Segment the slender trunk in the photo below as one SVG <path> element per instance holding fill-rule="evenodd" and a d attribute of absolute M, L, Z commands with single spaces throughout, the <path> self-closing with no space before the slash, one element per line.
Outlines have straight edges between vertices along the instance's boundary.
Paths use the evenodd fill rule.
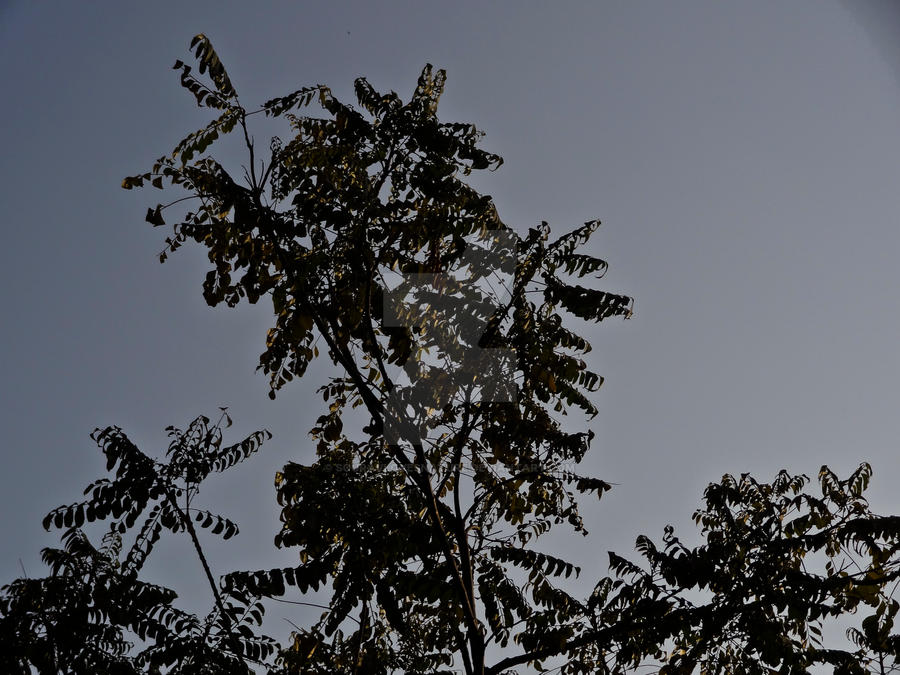
<path fill-rule="evenodd" d="M 181 510 L 171 490 L 166 490 L 166 496 L 169 502 L 177 512 L 182 523 L 188 532 L 193 544 L 196 553 L 201 563 L 214 598 L 216 607 L 223 619 L 228 637 L 229 645 L 236 656 L 243 662 L 241 647 L 232 631 L 231 619 L 225 611 L 224 604 L 208 563 L 199 541 L 196 530 L 188 514 Z M 206 629 L 205 638 L 209 633 L 210 625 Z"/>

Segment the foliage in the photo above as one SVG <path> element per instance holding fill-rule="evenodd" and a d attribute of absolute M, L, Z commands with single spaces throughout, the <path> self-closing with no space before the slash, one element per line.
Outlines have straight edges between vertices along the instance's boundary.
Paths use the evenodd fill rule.
<path fill-rule="evenodd" d="M 738 479 L 727 475 L 704 491 L 705 507 L 693 514 L 706 543 L 690 550 L 667 527 L 661 550 L 646 537 L 638 537 L 637 547 L 649 564 L 648 572 L 610 553 L 612 571 L 630 580 L 613 604 L 625 611 L 606 621 L 622 626 L 634 622 L 641 628 L 619 643 L 618 658 L 635 664 L 653 651 L 667 663 L 659 673 L 691 673 L 700 665 L 703 673 L 803 673 L 816 664 L 830 666 L 838 674 L 886 672 L 900 652 L 900 638 L 892 632 L 900 602 L 891 597 L 900 577 L 900 517 L 873 515 L 864 496 L 872 471 L 865 462 L 843 481 L 824 465 L 819 474 L 821 496 L 802 491 L 809 478 L 780 471 L 772 483 L 761 483 L 745 473 Z M 852 617 L 866 612 L 858 627 L 847 628 L 850 644 L 827 647 L 822 633 L 828 619 Z M 688 599 L 690 594 L 707 596 L 702 604 Z M 671 650 L 665 656 L 658 647 L 670 640 Z M 649 598 L 655 605 L 652 611 L 640 608 Z"/>
<path fill-rule="evenodd" d="M 338 101 L 326 86 L 307 88 L 264 104 L 258 112 L 288 119 L 295 137 L 270 142 L 268 164 L 257 161 L 245 111 L 207 41 L 198 39 L 198 54 L 217 67 L 205 89 L 181 63 L 182 80 L 199 104 L 217 109 L 219 117 L 157 161 L 151 172 L 125 179 L 126 188 L 161 180 L 187 189 L 201 202 L 174 225 L 164 256 L 190 239 L 206 247 L 213 266 L 204 283 L 204 296 L 211 305 L 270 297 L 275 317 L 259 367 L 270 376 L 272 396 L 287 382 L 304 374 L 321 340 L 343 373 L 319 389 L 329 408 L 312 431 L 318 458 L 311 466 L 291 463 L 275 478 L 285 523 L 276 543 L 297 548 L 303 564 L 295 570 L 229 576 L 232 586 L 276 594 L 292 583 L 302 589 L 330 583 L 334 596 L 322 622 L 295 635 L 295 650 L 284 656 L 288 668 L 334 672 L 368 662 L 420 672 L 448 665 L 454 652 L 472 669 L 482 670 L 488 644 L 508 645 L 513 636 L 509 622 L 518 620 L 524 641 L 539 645 L 548 625 L 567 621 L 576 601 L 554 585 L 553 577 L 574 572 L 573 565 L 526 547 L 553 524 L 565 522 L 584 531 L 574 499 L 575 492 L 603 493 L 610 485 L 570 471 L 587 450 L 591 435 L 565 431 L 553 414 L 574 406 L 596 414 L 587 394 L 602 382 L 581 357 L 591 346 L 562 324 L 565 311 L 588 322 L 630 314 L 630 299 L 569 282 L 603 273 L 605 262 L 577 251 L 599 225 L 595 220 L 552 242 L 546 223 L 520 237 L 501 221 L 491 200 L 462 181 L 474 170 L 497 168 L 502 160 L 476 146 L 481 134 L 471 125 L 442 123 L 435 114 L 446 76 L 427 65 L 409 102 L 375 91 L 365 79 L 356 80 L 357 109 Z M 243 130 L 250 163 L 240 186 L 214 158 L 196 156 L 231 127 Z M 468 354 L 495 350 L 515 354 L 509 372 L 483 358 L 472 368 L 460 368 Z M 343 428 L 348 408 L 363 406 L 372 421 L 357 435 Z M 485 389 L 512 375 L 519 393 L 514 401 L 494 400 Z M 517 568 L 533 575 L 523 594 L 513 574 Z M 513 261 L 507 280 L 499 277 L 491 262 Z M 149 210 L 148 221 L 161 225 L 165 205 Z M 315 102 L 326 113 L 322 118 L 304 112 Z M 358 626 L 350 632 L 342 627 L 352 615 Z"/>
<path fill-rule="evenodd" d="M 105 456 L 107 468 L 115 477 L 93 482 L 84 489 L 85 501 L 53 509 L 44 520 L 44 527 L 63 529 L 63 549 L 44 549 L 42 557 L 52 574 L 42 579 L 22 578 L 3 588 L 0 594 L 0 664 L 4 673 L 30 673 L 29 665 L 40 673 L 153 673 L 166 666 L 170 673 L 240 672 L 246 661 L 262 661 L 276 650 L 272 639 L 257 635 L 248 626 L 261 623 L 261 607 L 256 598 L 238 592 L 220 593 L 199 544 L 197 526 L 228 539 L 239 531 L 232 521 L 194 506 L 200 484 L 213 472 L 221 472 L 249 458 L 270 435 L 265 431 L 256 432 L 238 444 L 222 447 L 222 429 L 232 422 L 224 411 L 216 424 L 201 415 L 183 431 L 169 426 L 170 443 L 163 463 L 141 452 L 117 426 L 97 430 L 91 435 Z M 175 591 L 137 579 L 163 530 L 188 533 L 214 594 L 215 607 L 203 620 L 174 606 Z M 99 547 L 94 547 L 81 527 L 86 523 L 106 522 L 110 525 Z M 134 649 L 139 640 L 145 648 Z M 125 550 L 126 537 L 132 542 Z"/>
<path fill-rule="evenodd" d="M 898 652 L 892 626 L 897 607 L 888 590 L 897 573 L 900 519 L 872 515 L 862 495 L 871 473 L 866 464 L 844 482 L 823 467 L 821 499 L 801 492 L 806 479 L 782 472 L 771 485 L 728 476 L 705 491 L 706 507 L 697 514 L 706 544 L 689 550 L 668 529 L 660 549 L 644 536 L 637 543 L 649 570 L 610 553 L 613 578 L 601 579 L 588 599 L 567 593 L 564 582 L 581 569 L 536 545 L 542 534 L 562 523 L 585 535 L 576 495 L 603 496 L 610 483 L 575 472 L 594 437 L 560 422 L 570 409 L 596 415 L 590 396 L 603 381 L 583 360 L 591 345 L 571 326 L 631 315 L 631 299 L 592 287 L 607 264 L 584 251 L 597 220 L 553 240 L 546 222 L 521 234 L 502 222 L 492 202 L 464 181 L 473 171 L 500 167 L 502 159 L 478 147 L 481 135 L 472 125 L 440 122 L 436 113 L 446 74 L 426 65 L 410 100 L 378 92 L 363 78 L 355 82 L 356 107 L 340 102 L 325 85 L 303 88 L 248 113 L 209 41 L 201 34 L 192 43 L 203 80 L 179 60 L 181 84 L 216 117 L 123 187 L 175 185 L 187 196 L 147 210 L 148 223 L 164 227 L 171 206 L 192 198 L 197 206 L 175 218 L 161 260 L 190 240 L 205 247 L 212 266 L 202 287 L 208 304 L 272 301 L 273 320 L 258 367 L 269 377 L 272 398 L 286 383 L 303 376 L 321 346 L 339 372 L 318 388 L 327 408 L 311 431 L 316 457 L 312 463 L 289 462 L 275 477 L 282 525 L 274 543 L 298 550 L 295 567 L 230 573 L 218 584 L 212 579 L 192 523 L 228 537 L 237 527 L 216 515 L 189 510 L 198 485 L 212 471 L 226 469 L 255 450 L 266 434 L 221 451 L 221 426 L 202 418 L 180 433 L 165 465 L 149 459 L 114 428 L 96 435 L 117 478 L 89 485 L 87 502 L 53 510 L 44 524 L 66 528 L 64 550 L 46 553 L 52 576 L 5 586 L 0 604 L 0 636 L 14 647 L 5 657 L 11 670 L 127 672 L 243 672 L 256 660 L 278 673 L 509 672 L 519 666 L 570 673 L 617 672 L 655 662 L 661 672 L 802 672 L 813 663 L 832 663 L 838 672 L 858 672 Z M 162 528 L 188 532 L 210 582 L 216 609 L 203 621 L 174 609 L 172 591 L 141 584 L 136 575 Z M 262 600 L 322 588 L 332 593 L 326 612 L 277 651 L 260 631 Z M 823 648 L 817 629 L 822 619 L 850 613 L 863 605 L 874 609 L 852 636 L 857 650 Z M 206 152 L 218 138 L 237 131 L 249 155 L 240 180 Z M 247 122 L 255 114 L 288 120 L 293 136 L 273 139 L 261 161 Z M 99 549 L 91 547 L 79 526 L 113 516 L 113 529 Z M 148 516 L 124 562 L 119 560 L 120 535 L 133 527 L 149 507 Z M 135 632 L 150 645 L 132 657 L 122 630 Z M 806 571 L 819 555 L 825 571 Z"/>

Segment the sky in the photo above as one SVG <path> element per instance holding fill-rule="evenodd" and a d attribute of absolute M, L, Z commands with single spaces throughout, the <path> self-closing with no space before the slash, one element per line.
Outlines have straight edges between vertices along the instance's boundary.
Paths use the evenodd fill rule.
<path fill-rule="evenodd" d="M 228 405 L 235 420 L 232 439 L 264 426 L 275 435 L 256 458 L 206 487 L 207 502 L 244 526 L 240 535 L 223 546 L 210 542 L 214 572 L 294 563 L 295 552 L 272 549 L 278 524 L 272 477 L 285 462 L 311 460 L 307 431 L 321 412 L 314 372 L 269 401 L 266 377 L 254 371 L 270 320 L 265 306 L 209 309 L 199 289 L 208 264 L 200 250 L 186 247 L 160 266 L 164 232 L 142 221 L 159 192 L 120 190 L 122 177 L 140 172 L 208 119 L 179 85 L 174 60 L 189 60 L 188 41 L 199 31 L 209 35 L 246 105 L 321 82 L 349 102 L 354 78 L 365 75 L 376 88 L 409 95 L 425 62 L 448 70 L 441 119 L 474 123 L 485 132 L 484 147 L 506 158 L 501 170 L 477 178 L 476 187 L 493 197 L 503 220 L 521 231 L 545 219 L 558 234 L 596 217 L 604 222 L 590 249 L 611 264 L 602 288 L 635 297 L 634 318 L 591 326 L 592 364 L 605 378 L 594 420 L 574 421 L 598 435 L 582 470 L 618 484 L 598 505 L 584 505 L 591 538 L 555 537 L 552 545 L 582 564 L 587 580 L 606 575 L 608 549 L 633 557 L 633 539 L 643 532 L 658 540 L 669 522 L 689 539 L 704 487 L 729 472 L 770 480 L 780 468 L 814 477 L 823 463 L 844 475 L 866 460 L 875 468 L 870 500 L 876 512 L 900 512 L 895 486 L 900 478 L 900 265 L 900 188 L 900 8 L 887 0 L 615 2 L 517 3 L 312 2 L 267 4 L 263 12 L 245 3 L 0 3 L 0 123 L 4 144 L 0 159 L 0 285 L 0 420 L 3 466 L 0 482 L 0 582 L 42 573 L 38 550 L 58 541 L 39 527 L 43 514 L 59 504 L 74 502 L 105 467 L 88 433 L 97 426 L 118 425 L 148 454 L 163 454 L 166 428 Z M 150 572 L 203 604 L 202 574 L 184 540 L 162 546 Z M 311 615 L 287 606 L 281 616 L 300 623 Z"/>

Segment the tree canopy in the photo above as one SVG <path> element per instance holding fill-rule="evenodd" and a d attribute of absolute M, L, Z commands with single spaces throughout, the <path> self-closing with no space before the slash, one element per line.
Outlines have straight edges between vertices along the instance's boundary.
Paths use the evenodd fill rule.
<path fill-rule="evenodd" d="M 524 666 L 540 672 L 613 673 L 654 665 L 660 673 L 799 673 L 824 663 L 844 674 L 890 668 L 900 646 L 892 625 L 899 606 L 891 593 L 900 574 L 900 517 L 874 515 L 863 496 L 872 472 L 866 463 L 844 480 L 822 467 L 819 495 L 804 491 L 808 478 L 783 471 L 770 483 L 728 475 L 708 487 L 695 518 L 705 543 L 690 549 L 668 528 L 660 545 L 639 536 L 640 565 L 610 552 L 611 576 L 599 579 L 586 599 L 566 591 L 566 580 L 583 572 L 574 564 L 541 548 L 540 537 L 558 525 L 588 534 L 577 505 L 580 494 L 600 499 L 612 484 L 577 472 L 594 436 L 561 419 L 569 413 L 597 414 L 591 395 L 603 382 L 585 361 L 591 346 L 576 326 L 632 314 L 631 298 L 596 288 L 608 265 L 585 247 L 600 221 L 590 221 L 556 238 L 546 223 L 521 231 L 503 223 L 491 199 L 465 182 L 472 172 L 499 168 L 503 160 L 480 147 L 481 133 L 471 124 L 441 122 L 436 114 L 446 75 L 427 64 L 408 101 L 357 79 L 354 106 L 340 101 L 323 85 L 307 87 L 247 110 L 207 37 L 199 34 L 191 43 L 197 66 L 176 62 L 182 86 L 215 118 L 122 186 L 181 190 L 175 200 L 148 208 L 146 221 L 169 230 L 161 260 L 187 243 L 205 246 L 211 266 L 201 289 L 208 305 L 271 302 L 272 322 L 258 366 L 269 377 L 271 398 L 323 355 L 338 373 L 317 384 L 325 409 L 310 432 L 314 461 L 288 463 L 274 478 L 282 520 L 274 545 L 297 550 L 294 567 L 211 574 L 196 528 L 231 538 L 239 526 L 197 506 L 200 483 L 252 456 L 270 435 L 263 430 L 234 445 L 222 444 L 229 416 L 195 418 L 184 430 L 169 427 L 171 442 L 162 459 L 139 450 L 117 426 L 93 433 L 113 476 L 88 485 L 83 501 L 50 511 L 43 526 L 62 530 L 63 548 L 44 550 L 49 576 L 18 579 L 0 591 L 0 662 L 8 673 L 239 673 L 253 669 L 277 673 L 507 673 Z M 188 535 L 210 585 L 213 609 L 204 617 L 174 607 L 175 591 L 141 581 L 142 567 L 163 530 Z M 262 632 L 267 598 L 300 597 L 311 589 L 326 589 L 331 598 L 320 619 L 280 644 Z M 230 170 L 209 152 L 215 141 L 235 133 L 248 153 L 243 171 Z M 287 121 L 292 135 L 259 148 L 251 131 L 254 114 Z M 828 646 L 821 630 L 825 619 L 866 614 L 844 641 Z M 83 527 L 108 521 L 109 530 L 95 546 Z"/>

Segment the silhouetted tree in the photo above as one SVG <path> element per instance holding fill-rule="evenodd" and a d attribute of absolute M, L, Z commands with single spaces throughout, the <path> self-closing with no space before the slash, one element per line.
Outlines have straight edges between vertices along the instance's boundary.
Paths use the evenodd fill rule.
<path fill-rule="evenodd" d="M 275 545 L 297 549 L 297 566 L 227 574 L 219 585 L 212 579 L 192 522 L 229 537 L 236 525 L 190 506 L 200 481 L 254 452 L 266 433 L 222 451 L 221 426 L 201 417 L 176 437 L 165 464 L 142 454 L 114 427 L 96 435 L 117 478 L 88 487 L 88 501 L 51 512 L 44 524 L 66 528 L 64 550 L 45 552 L 51 577 L 15 581 L 0 594 L 0 628 L 9 667 L 47 672 L 244 672 L 256 662 L 283 673 L 430 673 L 462 668 L 467 674 L 497 675 L 525 665 L 542 672 L 615 673 L 656 663 L 660 672 L 798 673 L 819 662 L 848 673 L 886 666 L 897 652 L 891 583 L 899 577 L 900 518 L 872 515 L 863 496 L 871 471 L 865 464 L 843 482 L 823 466 L 821 498 L 802 492 L 806 478 L 781 472 L 771 484 L 727 476 L 706 490 L 706 505 L 697 515 L 706 543 L 690 550 L 668 529 L 660 549 L 644 536 L 637 540 L 646 568 L 609 554 L 614 578 L 602 578 L 588 598 L 578 599 L 563 588 L 578 567 L 536 545 L 542 534 L 563 523 L 586 535 L 575 495 L 602 495 L 611 484 L 576 472 L 594 433 L 570 430 L 559 421 L 571 409 L 597 414 L 589 396 L 603 381 L 582 359 L 591 346 L 573 325 L 631 315 L 631 299 L 596 289 L 585 280 L 602 276 L 607 263 L 583 251 L 597 220 L 553 240 L 545 222 L 522 235 L 502 222 L 491 200 L 464 182 L 471 171 L 498 168 L 502 159 L 477 147 L 481 134 L 472 125 L 440 122 L 435 114 L 446 76 L 426 65 L 409 102 L 356 80 L 357 108 L 338 101 L 328 88 L 317 84 L 247 111 L 207 37 L 193 40 L 200 80 L 189 65 L 177 61 L 182 85 L 218 116 L 141 174 L 124 179 L 124 187 L 176 185 L 197 205 L 176 218 L 160 259 L 189 241 L 205 246 L 212 265 L 202 289 L 209 305 L 271 300 L 274 319 L 259 366 L 270 377 L 271 394 L 304 373 L 321 348 L 339 372 L 318 387 L 327 407 L 312 430 L 316 461 L 288 463 L 275 477 L 283 524 Z M 188 532 L 210 582 L 215 609 L 203 620 L 172 608 L 173 592 L 138 582 L 136 574 L 161 528 Z M 325 587 L 331 594 L 326 613 L 276 651 L 272 640 L 258 633 L 265 599 Z M 854 612 L 861 605 L 873 608 L 847 644 L 825 649 L 819 636 L 822 620 Z M 236 131 L 247 149 L 247 164 L 237 178 L 206 151 L 220 136 Z M 293 136 L 258 150 L 247 124 L 254 113 L 288 120 Z M 113 518 L 113 530 L 96 550 L 78 528 L 85 522 Z M 140 516 L 148 518 L 122 563 L 119 538 Z M 178 200 L 148 209 L 147 220 L 160 227 Z M 150 646 L 131 649 L 122 630 L 134 632 Z"/>
<path fill-rule="evenodd" d="M 92 436 L 105 456 L 111 477 L 97 480 L 84 489 L 85 500 L 52 510 L 44 520 L 44 528 L 64 529 L 62 549 L 44 549 L 42 559 L 51 568 L 48 578 L 20 578 L 0 591 L 0 671 L 7 673 L 112 673 L 157 673 L 168 666 L 172 673 L 227 673 L 245 671 L 247 662 L 261 663 L 277 649 L 272 639 L 255 635 L 247 626 L 261 624 L 263 610 L 257 600 L 237 591 L 222 592 L 212 575 L 197 535 L 197 528 L 205 528 L 227 540 L 238 532 L 238 526 L 228 519 L 197 507 L 198 486 L 213 472 L 221 472 L 247 459 L 270 435 L 265 431 L 255 432 L 240 443 L 223 447 L 222 429 L 232 423 L 224 410 L 216 423 L 201 415 L 184 430 L 168 427 L 170 439 L 165 461 L 156 461 L 137 448 L 118 427 L 98 428 Z M 141 581 L 138 577 L 163 530 L 188 534 L 210 586 L 215 607 L 204 619 L 172 606 L 177 596 L 174 590 Z M 109 521 L 109 529 L 96 548 L 80 527 L 94 521 Z M 144 645 L 135 649 L 136 639 Z"/>

